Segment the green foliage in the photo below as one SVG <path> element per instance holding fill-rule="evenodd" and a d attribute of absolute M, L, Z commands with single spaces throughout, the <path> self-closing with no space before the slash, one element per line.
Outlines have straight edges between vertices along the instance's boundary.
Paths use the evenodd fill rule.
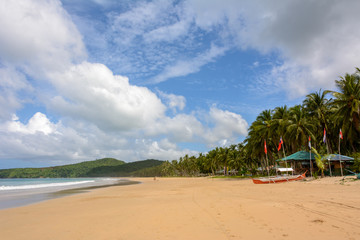
<path fill-rule="evenodd" d="M 360 173 L 360 153 L 357 153 L 353 155 L 354 159 L 354 165 L 352 166 L 352 170 L 355 172 Z"/>
<path fill-rule="evenodd" d="M 330 154 L 324 155 L 323 156 L 319 154 L 317 150 L 316 149 L 312 147 L 312 150 L 315 155 L 315 158 L 316 164 L 318 168 L 321 172 L 321 177 L 322 177 L 326 176 L 324 175 L 324 171 L 326 167 L 326 163 L 328 158 L 329 158 Z"/>
<path fill-rule="evenodd" d="M 161 176 L 161 165 L 165 162 L 156 160 L 147 160 L 130 163 L 126 163 L 122 161 L 111 158 L 105 158 L 99 160 L 82 162 L 75 164 L 61 166 L 42 168 L 20 168 L 0 170 L 0 178 L 64 178 L 87 177 L 113 177 L 136 176 L 142 177 L 149 176 Z"/>
<path fill-rule="evenodd" d="M 90 177 L 116 177 L 139 176 L 150 176 L 152 171 L 155 174 L 159 172 L 160 174 L 161 170 L 161 169 L 157 170 L 156 168 L 154 169 L 148 169 L 151 168 L 156 167 L 164 163 L 163 161 L 155 160 L 152 159 L 148 160 L 133 162 L 115 166 L 102 166 L 94 168 L 90 171 L 88 172 L 87 176 Z"/>

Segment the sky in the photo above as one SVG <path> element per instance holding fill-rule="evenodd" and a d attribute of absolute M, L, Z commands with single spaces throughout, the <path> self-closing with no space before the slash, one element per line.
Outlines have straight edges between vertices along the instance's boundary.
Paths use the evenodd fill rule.
<path fill-rule="evenodd" d="M 290 106 L 301 103 L 307 94 L 324 89 L 335 90 L 335 80 L 346 73 L 353 73 L 359 65 L 360 47 L 359 15 L 360 1 L 354 0 L 341 1 L 331 0 L 294 0 L 290 1 L 270 0 L 159 0 L 150 1 L 136 0 L 1 0 L 0 8 L 0 168 L 29 167 L 43 167 L 74 163 L 106 157 L 112 157 L 129 162 L 147 159 L 174 160 L 186 154 L 193 155 L 206 152 L 216 147 L 222 147 L 241 142 L 246 138 L 249 126 L 263 110 L 285 105 Z"/>

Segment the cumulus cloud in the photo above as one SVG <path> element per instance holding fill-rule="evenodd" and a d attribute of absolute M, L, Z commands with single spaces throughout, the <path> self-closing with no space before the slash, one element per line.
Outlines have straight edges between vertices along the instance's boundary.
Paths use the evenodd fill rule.
<path fill-rule="evenodd" d="M 0 21 L 2 25 L 0 29 L 0 58 L 3 64 L 13 64 L 23 68 L 29 73 L 36 76 L 40 74 L 40 72 L 52 70 L 63 69 L 69 66 L 72 62 L 83 60 L 86 55 L 85 47 L 82 41 L 82 37 L 66 12 L 62 7 L 60 2 L 55 0 L 51 1 L 35 1 L 21 0 L 17 1 L 5 0 L 0 3 Z"/>
<path fill-rule="evenodd" d="M 210 122 L 215 126 L 206 132 L 205 139 L 211 147 L 220 144 L 224 145 L 229 142 L 234 142 L 240 136 L 246 136 L 247 134 L 248 124 L 245 119 L 242 118 L 242 116 L 229 111 L 225 111 L 217 108 L 213 106 L 210 110 L 208 118 Z"/>
<path fill-rule="evenodd" d="M 95 123 L 102 129 L 119 130 L 130 130 L 134 128 L 140 128 L 152 123 L 163 116 L 166 108 L 153 92 L 144 87 L 130 85 L 128 79 L 125 77 L 114 75 L 104 64 L 94 64 L 85 62 L 81 64 L 72 66 L 69 70 L 60 74 L 53 74 L 51 77 L 53 83 L 56 87 L 61 95 L 54 97 L 50 103 L 50 107 L 59 112 L 64 116 L 68 116 L 81 119 Z"/>
<path fill-rule="evenodd" d="M 194 142 L 206 144 L 211 147 L 216 146 L 222 143 L 235 142 L 239 137 L 243 137 L 247 135 L 248 124 L 244 118 L 240 115 L 229 111 L 225 111 L 213 106 L 208 113 L 204 112 L 199 113 L 201 119 L 206 119 L 207 124 L 203 124 L 195 115 L 195 113 L 191 115 L 183 114 L 178 114 L 172 118 L 168 117 L 161 119 L 147 128 L 145 133 L 149 136 L 167 135 L 172 142 Z"/>
<path fill-rule="evenodd" d="M 46 135 L 48 135 L 52 133 L 56 133 L 56 124 L 51 123 L 47 116 L 42 113 L 38 112 L 29 120 L 28 124 L 24 124 L 20 122 L 18 117 L 15 115 L 13 115 L 12 121 L 6 123 L 6 129 L 10 132 L 15 132 L 29 134 L 42 133 Z"/>
<path fill-rule="evenodd" d="M 105 157 L 113 157 L 128 161 L 132 161 L 146 159 L 150 158 L 166 160 L 171 160 L 176 159 L 185 154 L 196 154 L 196 152 L 188 149 L 180 149 L 175 142 L 171 141 L 165 137 L 156 139 L 146 138 L 137 138 L 139 134 L 124 136 L 118 133 L 111 133 L 103 131 L 92 124 L 74 123 L 67 126 L 60 122 L 52 122 L 45 114 L 38 112 L 31 117 L 27 123 L 23 123 L 19 121 L 18 117 L 14 115 L 13 119 L 0 124 L 0 140 L 2 143 L 0 150 L 0 159 L 20 159 L 35 162 L 44 166 L 54 165 L 95 159 Z"/>
<path fill-rule="evenodd" d="M 157 91 L 160 97 L 164 99 L 170 109 L 175 113 L 176 113 L 177 109 L 181 111 L 182 110 L 183 110 L 186 104 L 186 100 L 184 96 L 181 96 L 173 94 L 168 94 L 162 91 L 158 90 Z"/>
<path fill-rule="evenodd" d="M 197 137 L 201 136 L 204 131 L 204 127 L 200 121 L 193 115 L 182 114 L 178 114 L 173 117 L 165 117 L 160 119 L 154 124 L 148 126 L 145 130 L 145 134 L 149 136 L 167 135 L 169 139 L 175 142 L 190 142 L 194 141 Z"/>

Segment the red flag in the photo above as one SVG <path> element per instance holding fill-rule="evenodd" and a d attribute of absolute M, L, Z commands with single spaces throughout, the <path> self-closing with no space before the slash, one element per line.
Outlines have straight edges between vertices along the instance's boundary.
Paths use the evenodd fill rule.
<path fill-rule="evenodd" d="M 326 143 L 326 129 L 324 128 L 323 142 Z"/>
<path fill-rule="evenodd" d="M 309 135 L 309 141 L 308 146 L 309 144 L 309 148 L 311 151 L 311 137 Z"/>
<path fill-rule="evenodd" d="M 266 140 L 264 142 L 264 149 L 266 155 L 267 153 L 267 151 Z"/>
<path fill-rule="evenodd" d="M 280 142 L 279 143 L 278 150 L 279 152 L 283 143 L 282 137 L 280 137 Z"/>
<path fill-rule="evenodd" d="M 339 135 L 340 139 L 343 139 L 343 135 L 341 130 L 340 128 L 340 132 Z"/>

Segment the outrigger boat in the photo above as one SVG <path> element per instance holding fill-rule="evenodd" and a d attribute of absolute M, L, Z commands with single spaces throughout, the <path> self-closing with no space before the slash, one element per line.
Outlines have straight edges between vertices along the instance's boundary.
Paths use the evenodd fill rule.
<path fill-rule="evenodd" d="M 270 177 L 252 178 L 254 184 L 262 184 L 279 183 L 284 182 L 295 181 L 300 180 L 305 178 L 306 171 L 304 173 L 300 175 L 288 176 L 276 176 Z"/>

